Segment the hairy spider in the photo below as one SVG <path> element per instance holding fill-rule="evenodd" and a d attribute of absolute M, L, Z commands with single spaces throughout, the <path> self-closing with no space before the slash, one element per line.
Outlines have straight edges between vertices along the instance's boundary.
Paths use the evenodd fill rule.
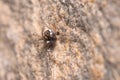
<path fill-rule="evenodd" d="M 47 30 L 45 30 L 42 35 L 43 36 L 44 44 L 45 42 L 45 47 L 48 49 L 52 49 L 56 46 L 55 45 L 57 39 L 57 35 L 59 35 L 59 32 L 55 33 L 53 30 L 49 29 Z"/>
<path fill-rule="evenodd" d="M 25 40 L 28 41 L 28 42 L 33 44 L 36 49 L 37 49 L 38 53 L 40 53 L 40 58 L 44 58 L 45 54 L 46 56 L 47 51 L 50 52 L 48 51 L 52 52 L 54 49 L 56 45 L 56 41 L 58 40 L 58 36 L 56 36 L 60 34 L 59 33 L 56 29 L 47 27 L 43 27 L 41 33 L 41 35 L 39 35 L 36 33 L 30 34 L 28 35 L 28 39 Z"/>

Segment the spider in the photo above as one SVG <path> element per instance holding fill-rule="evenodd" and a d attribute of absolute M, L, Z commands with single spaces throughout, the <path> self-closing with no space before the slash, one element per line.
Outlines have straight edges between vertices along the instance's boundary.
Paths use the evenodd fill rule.
<path fill-rule="evenodd" d="M 41 36 L 35 33 L 29 35 L 30 41 L 31 42 L 33 43 L 38 50 L 43 49 L 40 51 L 44 50 L 47 51 L 45 50 L 49 51 L 53 50 L 55 48 L 57 39 L 59 38 L 56 36 L 60 34 L 58 33 L 60 32 L 56 31 L 56 27 L 50 27 L 52 28 L 48 27 L 44 27 L 43 29 L 42 27 Z"/>
<path fill-rule="evenodd" d="M 59 32 L 56 32 L 51 29 L 46 29 L 48 30 L 44 30 L 42 34 L 45 46 L 47 49 L 52 49 L 56 46 L 55 45 L 57 39 L 57 35 L 59 35 Z"/>

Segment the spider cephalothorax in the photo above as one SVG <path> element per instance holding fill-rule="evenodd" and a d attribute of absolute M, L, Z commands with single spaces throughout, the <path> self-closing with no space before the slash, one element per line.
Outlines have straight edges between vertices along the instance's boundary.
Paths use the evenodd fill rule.
<path fill-rule="evenodd" d="M 49 29 L 47 31 L 46 29 L 43 33 L 43 38 L 46 45 L 46 47 L 50 48 L 54 47 L 55 44 L 57 39 L 56 35 L 58 35 L 58 33 L 56 34 L 53 30 Z"/>
<path fill-rule="evenodd" d="M 43 34 L 44 41 L 47 43 L 50 43 L 56 41 L 56 34 L 51 30 L 46 30 Z"/>

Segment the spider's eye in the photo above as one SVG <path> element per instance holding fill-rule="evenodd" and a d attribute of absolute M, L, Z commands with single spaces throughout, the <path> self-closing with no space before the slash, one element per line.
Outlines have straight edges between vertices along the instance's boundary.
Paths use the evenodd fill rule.
<path fill-rule="evenodd" d="M 46 30 L 44 34 L 46 35 L 44 36 L 50 36 L 50 33 L 48 29 L 47 32 Z"/>

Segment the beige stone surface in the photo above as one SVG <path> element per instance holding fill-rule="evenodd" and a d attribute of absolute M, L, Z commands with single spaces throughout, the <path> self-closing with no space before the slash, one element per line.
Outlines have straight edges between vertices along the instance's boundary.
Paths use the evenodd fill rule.
<path fill-rule="evenodd" d="M 120 0 L 0 0 L 0 80 L 120 80 L 120 23 Z M 43 38 L 42 33 L 46 29 L 50 29 L 61 34 L 57 36 L 57 40 L 54 48 L 50 50 L 46 48 L 45 44 L 43 40 L 40 40 Z"/>

